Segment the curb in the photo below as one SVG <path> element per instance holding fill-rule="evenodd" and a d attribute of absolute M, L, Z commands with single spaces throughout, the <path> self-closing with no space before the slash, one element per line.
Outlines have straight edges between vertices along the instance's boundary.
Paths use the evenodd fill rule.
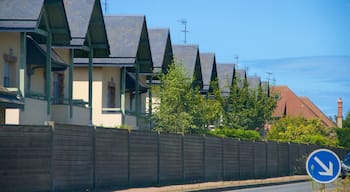
<path fill-rule="evenodd" d="M 277 185 L 281 185 L 291 183 L 295 183 L 299 182 L 310 181 L 310 177 L 305 175 L 300 175 L 296 176 L 289 176 L 273 178 L 261 179 L 246 180 L 236 181 L 226 181 L 210 182 L 191 184 L 176 185 L 157 187 L 135 188 L 125 189 L 127 190 L 121 190 L 121 192 L 139 192 L 143 191 L 158 192 L 166 192 L 189 191 L 194 191 L 203 192 L 216 191 L 235 190 L 247 188 L 251 188 L 265 186 Z"/>

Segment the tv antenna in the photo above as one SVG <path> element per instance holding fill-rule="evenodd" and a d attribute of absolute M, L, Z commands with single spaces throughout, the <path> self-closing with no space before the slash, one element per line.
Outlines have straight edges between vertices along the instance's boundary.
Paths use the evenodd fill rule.
<path fill-rule="evenodd" d="M 234 55 L 236 56 L 234 57 L 236 61 L 236 66 L 238 67 L 239 56 L 238 55 Z"/>
<path fill-rule="evenodd" d="M 108 1 L 109 0 L 105 0 L 104 3 L 104 7 L 105 13 L 107 13 Z"/>
<path fill-rule="evenodd" d="M 273 73 L 271 72 L 264 72 L 269 76 L 267 77 L 268 83 L 269 85 L 271 80 L 272 80 L 273 84 L 271 85 L 275 85 L 276 80 L 273 76 Z"/>
<path fill-rule="evenodd" d="M 187 29 L 187 20 L 186 19 L 182 19 L 178 21 L 183 25 L 184 25 L 184 30 L 182 30 L 180 31 L 184 33 L 184 44 L 188 43 L 187 42 L 187 34 L 189 31 Z"/>

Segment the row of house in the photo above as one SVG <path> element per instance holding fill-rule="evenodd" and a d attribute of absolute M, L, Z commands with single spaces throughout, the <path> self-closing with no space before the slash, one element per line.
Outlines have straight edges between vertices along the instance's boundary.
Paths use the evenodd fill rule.
<path fill-rule="evenodd" d="M 260 77 L 248 77 L 245 70 L 236 68 L 236 64 L 226 64 L 216 63 L 215 53 L 201 53 L 198 45 L 172 45 L 169 29 L 148 29 L 145 16 L 103 16 L 99 0 L 1 0 L 0 5 L 0 53 L 2 57 L 0 63 L 0 124 L 25 124 L 40 125 L 54 122 L 68 124 L 91 125 L 110 127 L 118 127 L 122 125 L 127 125 L 134 128 L 148 128 L 145 118 L 152 110 L 152 105 L 155 99 L 148 86 L 159 82 L 153 75 L 161 72 L 166 73 L 167 67 L 172 63 L 173 59 L 184 65 L 186 72 L 193 81 L 193 85 L 201 88 L 202 95 L 208 95 L 212 90 L 211 81 L 218 79 L 218 85 L 223 95 L 228 95 L 229 87 L 234 78 L 247 79 L 250 87 L 255 87 L 268 84 L 261 82 Z"/>

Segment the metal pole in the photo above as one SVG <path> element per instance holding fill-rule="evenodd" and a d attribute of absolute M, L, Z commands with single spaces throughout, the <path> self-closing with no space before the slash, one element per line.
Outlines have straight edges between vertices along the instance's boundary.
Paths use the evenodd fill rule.
<path fill-rule="evenodd" d="M 73 79 L 74 63 L 74 49 L 70 49 L 70 58 L 69 75 L 69 91 L 68 95 L 69 94 L 68 98 L 69 100 L 70 114 L 70 118 L 74 117 L 73 116 Z"/>
<path fill-rule="evenodd" d="M 46 93 L 47 105 L 47 109 L 48 121 L 52 120 L 51 119 L 50 115 L 51 113 L 51 70 L 52 66 L 51 59 L 51 51 L 52 39 L 52 35 L 50 31 L 48 33 L 46 45 L 47 47 L 46 53 L 47 51 L 46 62 L 46 82 L 45 80 L 46 86 Z"/>
<path fill-rule="evenodd" d="M 125 98 L 126 82 L 126 69 L 127 68 L 123 67 L 121 69 L 122 76 L 121 74 L 121 105 L 122 121 L 122 125 L 126 124 L 125 123 Z"/>

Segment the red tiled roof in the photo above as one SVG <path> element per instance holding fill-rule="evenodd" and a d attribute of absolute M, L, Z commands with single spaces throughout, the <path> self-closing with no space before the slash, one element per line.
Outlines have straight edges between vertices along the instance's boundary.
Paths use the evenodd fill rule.
<path fill-rule="evenodd" d="M 307 98 L 305 97 L 299 97 L 291 90 L 286 86 L 275 86 L 271 88 L 272 95 L 273 94 L 277 94 L 279 99 L 278 99 L 276 108 L 275 109 L 272 115 L 274 117 L 285 117 L 283 116 L 292 117 L 303 117 L 307 119 L 311 119 L 318 118 L 323 122 L 325 126 L 330 127 L 336 127 L 335 123 L 330 120 L 322 111 Z"/>

